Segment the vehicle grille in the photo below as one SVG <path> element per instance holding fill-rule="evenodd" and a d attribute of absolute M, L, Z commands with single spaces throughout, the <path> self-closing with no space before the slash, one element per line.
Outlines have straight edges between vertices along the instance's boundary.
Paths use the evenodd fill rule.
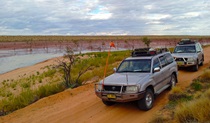
<path fill-rule="evenodd" d="M 176 58 L 175 61 L 187 61 L 189 59 L 187 58 Z"/>
<path fill-rule="evenodd" d="M 107 91 L 113 91 L 120 92 L 121 90 L 121 88 L 122 86 L 117 86 L 108 85 L 104 85 L 104 90 Z M 125 92 L 126 88 L 126 85 L 125 87 L 124 85 L 122 89 L 122 92 Z"/>

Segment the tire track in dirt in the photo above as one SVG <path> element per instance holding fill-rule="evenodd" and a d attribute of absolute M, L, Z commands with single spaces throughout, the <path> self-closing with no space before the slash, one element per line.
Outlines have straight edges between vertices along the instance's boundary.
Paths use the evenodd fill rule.
<path fill-rule="evenodd" d="M 96 123 L 100 122 L 102 123 L 113 122 L 117 122 L 126 123 L 131 122 L 133 123 L 138 122 L 145 123 L 149 121 L 155 114 L 159 110 L 168 102 L 168 92 L 170 91 L 165 91 L 158 96 L 155 101 L 154 106 L 151 110 L 147 111 L 143 111 L 139 110 L 134 102 L 124 103 L 118 103 L 115 105 L 108 107 L 103 104 L 99 98 L 95 96 L 94 89 L 94 84 L 89 84 L 74 89 L 70 89 L 65 91 L 42 99 L 33 104 L 22 109 L 16 111 L 6 116 L 0 117 L 0 122 L 7 123 L 41 123 L 39 122 L 46 123 L 50 122 L 53 123 L 70 123 L 68 122 L 75 123 Z M 180 70 L 178 77 L 179 83 L 176 85 L 184 89 L 190 85 L 191 81 L 201 75 L 206 68 L 210 66 L 210 46 L 204 49 L 205 56 L 205 60 L 204 65 L 199 68 L 199 71 L 195 72 L 190 71 L 186 70 Z"/>

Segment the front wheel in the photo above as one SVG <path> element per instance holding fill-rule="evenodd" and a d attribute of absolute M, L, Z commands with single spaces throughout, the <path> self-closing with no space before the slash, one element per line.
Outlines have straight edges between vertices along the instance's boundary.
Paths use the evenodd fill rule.
<path fill-rule="evenodd" d="M 192 66 L 193 71 L 198 71 L 198 66 L 199 68 L 198 60 L 196 64 L 197 65 Z"/>
<path fill-rule="evenodd" d="M 142 99 L 138 100 L 138 105 L 139 109 L 145 110 L 146 111 L 150 110 L 153 106 L 154 100 L 154 94 L 152 90 L 150 89 L 146 89 L 146 91 L 144 97 Z"/>

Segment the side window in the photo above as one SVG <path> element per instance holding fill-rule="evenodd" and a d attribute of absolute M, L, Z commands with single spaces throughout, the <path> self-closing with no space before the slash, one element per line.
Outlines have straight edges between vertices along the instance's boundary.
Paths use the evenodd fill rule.
<path fill-rule="evenodd" d="M 166 59 L 168 63 L 168 64 L 172 63 L 174 60 L 171 54 L 166 54 L 165 57 L 166 55 Z"/>
<path fill-rule="evenodd" d="M 201 46 L 200 48 L 199 44 L 196 44 L 196 51 L 199 52 L 201 51 Z"/>
<path fill-rule="evenodd" d="M 164 54 L 163 56 L 161 56 L 159 57 L 162 67 L 165 67 L 167 64 L 166 58 Z"/>
<path fill-rule="evenodd" d="M 153 69 L 157 67 L 160 67 L 160 63 L 158 58 L 156 58 L 153 63 Z"/>
<path fill-rule="evenodd" d="M 198 45 L 202 51 L 202 49 L 203 49 L 201 44 L 199 42 Z"/>

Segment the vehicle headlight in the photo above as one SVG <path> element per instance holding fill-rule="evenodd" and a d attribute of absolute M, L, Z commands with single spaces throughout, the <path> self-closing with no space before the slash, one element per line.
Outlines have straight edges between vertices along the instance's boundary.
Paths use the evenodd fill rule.
<path fill-rule="evenodd" d="M 194 58 L 188 58 L 188 60 L 186 61 L 190 62 L 194 62 Z"/>
<path fill-rule="evenodd" d="M 102 84 L 96 84 L 96 89 L 95 87 L 96 91 L 102 91 L 103 87 L 102 88 Z"/>
<path fill-rule="evenodd" d="M 126 93 L 134 93 L 138 92 L 138 87 L 136 86 L 127 86 L 126 89 Z"/>

